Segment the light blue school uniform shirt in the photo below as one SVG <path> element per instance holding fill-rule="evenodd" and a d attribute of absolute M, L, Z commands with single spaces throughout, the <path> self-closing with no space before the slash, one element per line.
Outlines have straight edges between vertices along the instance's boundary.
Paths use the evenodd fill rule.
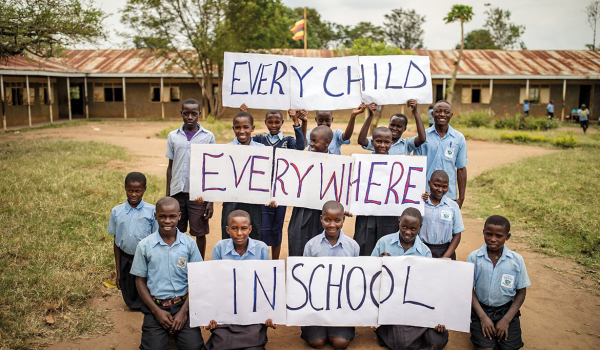
<path fill-rule="evenodd" d="M 442 244 L 449 243 L 452 239 L 453 235 L 465 231 L 465 229 L 460 209 L 457 203 L 444 195 L 437 206 L 433 205 L 430 198 L 425 202 L 425 214 L 423 217 L 423 224 L 418 235 L 424 243 L 433 244 Z"/>
<path fill-rule="evenodd" d="M 463 134 L 449 126 L 446 134 L 441 138 L 434 126 L 426 129 L 426 142 L 416 149 L 415 155 L 423 155 L 427 156 L 427 171 L 426 178 L 430 179 L 432 173 L 436 170 L 443 170 L 448 174 L 449 180 L 449 187 L 446 196 L 454 200 L 458 199 L 456 178 L 457 170 L 465 167 L 468 163 L 466 141 Z M 429 192 L 429 186 L 427 182 L 427 189 Z"/>
<path fill-rule="evenodd" d="M 528 102 L 524 102 L 523 104 L 523 108 L 524 112 L 526 112 L 530 110 L 530 103 Z"/>
<path fill-rule="evenodd" d="M 429 124 L 434 124 L 433 109 L 429 109 L 428 113 L 429 117 L 428 120 Z"/>
<path fill-rule="evenodd" d="M 263 147 L 266 146 L 260 143 L 254 142 L 251 138 L 249 145 L 247 146 L 256 146 Z M 233 141 L 227 144 L 234 145 L 242 145 L 238 140 L 236 136 Z"/>
<path fill-rule="evenodd" d="M 548 104 L 547 107 L 547 111 L 550 113 L 554 113 L 554 105 L 552 104 Z"/>
<path fill-rule="evenodd" d="M 330 143 L 328 149 L 330 154 L 334 154 L 341 155 L 341 146 L 344 145 L 350 144 L 350 140 L 343 140 L 343 136 L 344 132 L 338 128 L 337 130 L 333 130 L 333 138 Z M 310 142 L 310 135 L 313 129 L 309 129 L 307 133 L 306 138 L 306 146 L 308 146 L 308 151 L 311 151 Z"/>
<path fill-rule="evenodd" d="M 215 246 L 212 253 L 212 260 L 269 260 L 269 248 L 264 242 L 248 238 L 248 244 L 246 252 L 241 257 L 235 250 L 233 239 L 228 239 L 220 240 Z"/>
<path fill-rule="evenodd" d="M 167 245 L 157 231 L 144 239 L 138 244 L 130 273 L 147 279 L 147 286 L 151 295 L 158 299 L 175 299 L 184 296 L 188 291 L 188 275 L 187 264 L 191 262 L 201 262 L 202 258 L 195 241 L 189 236 L 177 230 L 177 236 L 172 246 Z"/>
<path fill-rule="evenodd" d="M 172 170 L 172 174 L 170 186 L 170 195 L 172 196 L 180 192 L 189 193 L 190 185 L 190 171 L 191 149 L 191 144 L 215 144 L 215 135 L 198 124 L 199 129 L 189 142 L 182 126 L 180 128 L 170 132 L 167 139 L 167 148 L 165 157 L 173 161 Z"/>
<path fill-rule="evenodd" d="M 415 256 L 432 257 L 431 251 L 421 240 L 418 235 L 415 238 L 413 246 L 405 252 L 400 242 L 399 231 L 398 232 L 389 234 L 379 239 L 371 255 L 372 256 L 379 256 L 383 253 L 388 253 L 392 256 L 401 256 L 405 255 L 410 256 Z"/>
<path fill-rule="evenodd" d="M 131 255 L 135 254 L 137 245 L 141 240 L 158 230 L 158 224 L 155 218 L 155 206 L 147 203 L 142 200 L 136 208 L 131 207 L 128 201 L 115 207 L 112 209 L 107 232 L 115 236 L 115 244 L 125 253 Z"/>
<path fill-rule="evenodd" d="M 357 242 L 345 235 L 341 229 L 338 240 L 333 246 L 332 246 L 326 238 L 325 231 L 309 240 L 305 246 L 303 254 L 304 257 L 358 257 L 360 252 L 360 248 Z"/>
<path fill-rule="evenodd" d="M 400 138 L 397 142 L 392 144 L 387 154 L 394 155 L 408 155 L 412 153 L 412 152 L 416 150 L 415 143 L 416 136 L 404 139 Z M 373 147 L 371 142 L 373 137 L 367 137 L 368 146 L 362 146 L 363 149 L 367 150 L 374 151 L 374 147 Z"/>
<path fill-rule="evenodd" d="M 579 121 L 587 121 L 588 119 L 589 114 L 589 110 L 588 109 L 582 110 L 583 109 L 578 109 L 577 113 L 579 117 Z"/>
<path fill-rule="evenodd" d="M 485 244 L 479 249 L 469 254 L 467 261 L 475 265 L 473 286 L 474 285 L 476 295 L 480 303 L 493 307 L 501 306 L 514 299 L 517 289 L 525 288 L 531 285 L 522 256 L 517 253 L 513 252 L 504 246 L 502 254 L 495 267 L 488 255 L 487 250 L 487 245 Z"/>
<path fill-rule="evenodd" d="M 283 132 L 281 130 L 278 134 L 274 135 L 270 134 L 270 132 L 269 131 L 266 135 L 266 137 L 272 145 L 276 143 L 284 138 Z"/>

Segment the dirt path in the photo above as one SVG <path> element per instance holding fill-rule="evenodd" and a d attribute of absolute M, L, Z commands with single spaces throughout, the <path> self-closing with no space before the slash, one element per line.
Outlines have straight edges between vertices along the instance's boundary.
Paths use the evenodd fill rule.
<path fill-rule="evenodd" d="M 522 308 L 522 324 L 525 349 L 595 349 L 600 347 L 600 299 L 581 287 L 582 268 L 568 260 L 549 257 L 529 251 L 523 244 L 509 242 L 509 247 L 524 256 L 532 285 L 528 290 L 527 300 Z M 105 142 L 124 147 L 137 156 L 137 161 L 129 165 L 127 170 L 136 170 L 164 177 L 167 163 L 164 157 L 165 140 L 155 138 L 155 134 L 176 121 L 162 122 L 124 122 L 88 124 L 82 126 L 34 131 L 11 137 L 37 138 L 44 137 L 67 140 Z M 67 349 L 103 350 L 107 349 L 132 350 L 138 348 L 141 331 L 142 314 L 128 311 L 118 292 L 114 292 L 110 298 L 93 300 L 93 305 L 107 312 L 114 324 L 114 329 L 104 335 L 53 344 L 47 348 L 54 350 Z M 542 155 L 551 152 L 544 148 L 473 141 L 468 141 L 469 159 L 469 179 L 485 170 L 532 156 Z M 269 330 L 269 342 L 266 349 L 310 349 L 299 337 L 299 327 L 280 327 L 276 330 Z M 466 230 L 457 251 L 458 259 L 464 261 L 470 252 L 479 248 L 484 243 L 481 234 L 483 220 L 464 218 Z M 373 331 L 367 328 L 357 328 L 357 335 L 349 349 L 379 349 Z M 450 341 L 446 349 L 473 349 L 467 333 L 451 332 Z M 211 221 L 211 233 L 208 237 L 207 252 L 211 252 L 220 235 L 220 206 L 216 208 L 215 216 Z M 342 148 L 344 154 L 365 152 L 354 144 Z M 348 234 L 353 235 L 354 220 L 347 220 L 343 230 Z M 468 195 L 464 210 L 467 215 L 472 202 Z M 287 252 L 287 236 L 285 232 L 282 252 Z M 209 333 L 203 331 L 204 339 L 208 339 Z M 289 122 L 285 131 L 291 132 Z M 288 221 L 291 210 L 288 210 Z"/>

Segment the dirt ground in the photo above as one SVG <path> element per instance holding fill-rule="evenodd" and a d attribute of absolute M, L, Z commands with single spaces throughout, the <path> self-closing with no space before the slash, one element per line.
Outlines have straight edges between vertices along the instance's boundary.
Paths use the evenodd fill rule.
<path fill-rule="evenodd" d="M 600 343 L 600 298 L 585 288 L 581 281 L 583 273 L 582 268 L 571 261 L 545 256 L 528 250 L 525 245 L 511 241 L 507 246 L 523 255 L 532 284 L 528 291 L 526 300 L 521 310 L 522 314 L 521 320 L 525 349 L 599 349 Z M 126 170 L 139 171 L 165 177 L 167 161 L 164 157 L 166 140 L 154 137 L 162 129 L 177 122 L 172 120 L 167 122 L 108 122 L 61 128 L 34 131 L 2 137 L 17 137 L 30 138 L 49 137 L 54 139 L 104 142 L 124 147 L 136 156 L 136 161 L 128 165 Z M 141 332 L 142 314 L 128 310 L 119 293 L 113 291 L 112 296 L 92 301 L 92 305 L 106 311 L 114 325 L 112 330 L 103 335 L 47 345 L 49 349 L 55 350 L 64 349 L 101 350 L 111 349 L 130 350 L 138 349 Z M 471 178 L 485 170 L 532 156 L 547 154 L 550 150 L 536 147 L 475 141 L 467 141 L 469 163 L 467 175 Z M 266 349 L 310 349 L 301 339 L 299 327 L 279 326 L 277 330 L 269 330 L 269 342 Z M 484 243 L 481 234 L 483 220 L 464 217 L 466 230 L 457 251 L 458 259 L 464 261 L 470 252 L 479 248 Z M 373 330 L 368 328 L 357 328 L 356 337 L 349 349 L 379 349 Z M 207 255 L 210 256 L 213 247 L 220 237 L 220 203 L 215 208 L 215 215 L 211 221 L 211 233 L 208 237 Z M 467 333 L 451 332 L 447 349 L 474 349 Z M 342 148 L 343 154 L 364 152 L 356 143 Z M 348 219 L 344 226 L 344 233 L 353 236 L 354 220 Z M 467 187 L 467 198 L 462 214 L 468 216 L 471 198 Z M 287 255 L 287 237 L 285 224 L 282 257 Z M 286 123 L 285 132 L 291 133 L 290 123 Z M 406 136 L 414 135 L 414 128 L 411 124 L 412 130 L 407 131 Z M 208 339 L 210 333 L 203 331 L 204 340 Z M 343 125 L 334 125 L 333 128 L 343 128 Z M 257 128 L 256 132 L 262 132 L 266 130 Z M 357 125 L 355 135 L 361 127 Z M 288 220 L 292 210 L 288 210 Z"/>

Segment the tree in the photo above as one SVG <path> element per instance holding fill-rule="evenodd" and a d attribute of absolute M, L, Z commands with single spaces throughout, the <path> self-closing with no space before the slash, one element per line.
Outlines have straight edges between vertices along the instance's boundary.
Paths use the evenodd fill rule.
<path fill-rule="evenodd" d="M 586 47 L 591 50 L 597 50 L 595 42 L 596 40 L 596 36 L 597 22 L 600 16 L 600 1 L 594 1 L 587 5 L 585 12 L 587 16 L 587 22 L 593 31 L 593 42 L 591 45 L 587 43 Z"/>
<path fill-rule="evenodd" d="M 513 49 L 518 47 L 524 50 L 526 49 L 524 42 L 520 40 L 521 36 L 525 31 L 525 25 L 517 25 L 513 23 L 509 23 L 511 15 L 511 11 L 498 8 L 489 7 L 485 12 L 488 16 L 485 23 L 484 28 L 488 29 L 495 44 L 499 49 L 506 50 Z M 486 6 L 490 6 L 488 3 Z"/>
<path fill-rule="evenodd" d="M 370 39 L 374 42 L 380 42 L 385 40 L 385 31 L 380 26 L 376 26 L 369 22 L 360 22 L 353 27 L 336 24 L 332 24 L 335 28 L 334 32 L 333 41 L 337 43 L 336 47 L 341 46 L 348 47 L 352 47 L 354 41 L 360 38 Z"/>
<path fill-rule="evenodd" d="M 121 22 L 128 27 L 129 32 L 123 34 L 134 46 L 148 50 L 154 57 L 166 59 L 168 66 L 178 66 L 193 77 L 201 87 L 204 96 L 208 101 L 209 112 L 216 118 L 220 118 L 223 112 L 221 88 L 222 84 L 223 58 L 225 51 L 244 52 L 257 49 L 285 48 L 291 35 L 288 27 L 292 21 L 287 15 L 287 8 L 281 4 L 280 0 L 256 0 L 252 1 L 238 0 L 128 0 L 122 14 Z M 212 78 L 216 78 L 216 95 Z"/>
<path fill-rule="evenodd" d="M 414 52 L 405 50 L 388 44 L 384 41 L 374 41 L 368 38 L 359 38 L 353 41 L 352 46 L 349 51 L 350 55 L 366 56 L 375 55 L 414 55 Z"/>
<path fill-rule="evenodd" d="M 449 87 L 447 91 L 447 98 L 448 102 L 452 103 L 452 99 L 455 85 L 457 72 L 462 58 L 464 47 L 464 23 L 471 21 L 474 13 L 473 12 L 472 7 L 464 5 L 453 5 L 452 9 L 444 19 L 446 22 L 446 24 L 455 22 L 459 21 L 461 25 L 461 41 L 459 55 L 454 68 L 451 78 L 451 82 Z"/>
<path fill-rule="evenodd" d="M 391 14 L 384 14 L 386 21 L 383 26 L 386 28 L 386 39 L 393 45 L 405 49 L 423 49 L 423 37 L 424 31 L 421 26 L 425 21 L 425 17 L 418 14 L 414 9 L 406 10 L 400 9 L 393 9 Z"/>
<path fill-rule="evenodd" d="M 88 3 L 84 4 L 79 0 L 2 0 L 0 4 L 0 60 L 5 60 L 12 56 L 22 56 L 28 53 L 40 57 L 57 57 L 66 46 L 81 43 L 92 43 L 105 37 L 102 27 L 102 22 L 107 16 L 104 12 Z"/>
<path fill-rule="evenodd" d="M 324 49 L 328 48 L 330 43 L 334 36 L 334 25 L 328 22 L 321 20 L 321 17 L 315 8 L 307 8 L 307 23 L 306 23 L 308 35 L 308 40 L 307 44 L 309 49 Z M 296 20 L 304 15 L 304 8 L 296 8 L 292 10 L 288 8 L 287 12 L 287 16 L 292 19 L 291 26 Z M 287 43 L 290 48 L 303 48 L 305 44 L 301 41 L 293 41 L 291 33 L 288 37 Z"/>
<path fill-rule="evenodd" d="M 469 32 L 466 36 L 464 42 L 464 49 L 474 50 L 475 49 L 500 49 L 496 45 L 488 29 L 479 29 Z M 460 43 L 456 44 L 456 49 L 460 49 Z"/>

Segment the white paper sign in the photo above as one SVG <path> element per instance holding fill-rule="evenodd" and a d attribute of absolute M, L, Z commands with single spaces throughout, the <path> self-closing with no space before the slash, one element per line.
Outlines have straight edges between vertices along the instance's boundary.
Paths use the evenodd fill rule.
<path fill-rule="evenodd" d="M 424 215 L 424 204 L 420 196 L 426 191 L 427 158 L 423 156 L 412 156 L 361 154 L 354 154 L 353 180 L 354 184 L 351 190 L 352 204 L 351 212 L 358 215 L 399 216 L 407 207 L 417 207 Z"/>
<path fill-rule="evenodd" d="M 408 256 L 406 257 L 384 257 L 381 281 L 379 324 L 398 324 L 433 328 L 439 324 L 443 324 L 447 329 L 469 333 L 473 282 L 474 265 L 470 263 L 420 257 Z"/>
<path fill-rule="evenodd" d="M 232 53 L 226 52 L 224 56 L 223 91 L 223 106 L 228 107 L 238 108 L 244 103 L 250 108 L 273 109 L 288 110 L 290 106 L 290 56 L 239 53 Z"/>
<path fill-rule="evenodd" d="M 312 152 L 301 152 L 277 147 L 275 155 L 275 161 L 272 191 L 272 200 L 276 201 L 278 205 L 287 205 L 315 209 L 321 209 L 324 203 L 330 200 L 335 200 L 343 204 L 347 211 L 350 207 L 349 188 L 351 184 L 352 169 L 354 158 L 350 156 L 343 156 Z"/>
<path fill-rule="evenodd" d="M 362 56 L 359 58 L 363 80 L 362 81 L 362 101 L 368 104 L 374 102 L 380 105 L 398 104 L 402 104 L 411 99 L 416 99 L 419 104 L 432 103 L 432 87 L 430 69 L 430 61 L 428 56 L 413 56 L 395 55 L 393 56 Z"/>
<path fill-rule="evenodd" d="M 255 204 L 268 204 L 270 200 L 270 191 L 273 149 L 269 147 L 253 147 L 237 145 L 220 145 L 192 144 L 190 170 L 190 199 L 201 197 L 206 201 L 217 202 L 239 202 Z"/>
<path fill-rule="evenodd" d="M 222 260 L 193 263 L 189 263 L 188 268 L 190 319 L 190 327 L 207 326 L 211 320 L 215 320 L 219 324 L 230 324 L 245 325 L 263 323 L 270 317 L 275 324 L 286 324 L 285 277 L 285 260 L 244 260 L 240 261 Z"/>
<path fill-rule="evenodd" d="M 300 58 L 292 57 L 290 61 L 291 69 L 291 84 L 292 98 L 291 103 L 292 109 L 322 110 L 331 110 L 357 108 L 360 104 L 360 68 L 357 55 L 348 57 L 328 58 Z"/>
<path fill-rule="evenodd" d="M 375 257 L 289 257 L 287 261 L 287 326 L 311 326 L 315 325 L 332 326 L 376 326 L 379 311 L 377 303 L 379 296 L 379 276 L 381 269 L 381 258 Z"/>

